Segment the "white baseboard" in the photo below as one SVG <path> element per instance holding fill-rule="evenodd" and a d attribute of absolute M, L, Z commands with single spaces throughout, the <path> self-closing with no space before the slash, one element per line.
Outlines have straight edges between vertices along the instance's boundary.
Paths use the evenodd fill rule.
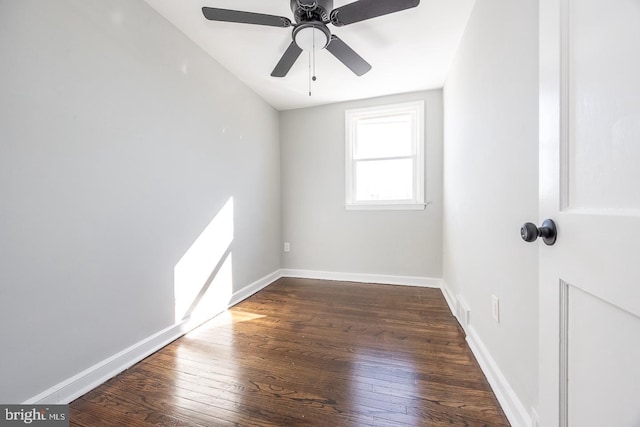
<path fill-rule="evenodd" d="M 462 319 L 462 313 L 458 313 L 458 306 L 467 310 L 467 317 L 469 310 L 467 304 L 462 300 L 462 296 L 457 296 L 444 280 L 442 283 L 442 291 L 452 313 L 463 327 L 467 336 L 466 340 L 470 348 L 477 360 L 504 412 L 513 427 L 529 427 L 535 425 L 531 414 L 529 414 L 493 358 L 481 339 L 479 335 L 472 325 L 468 323 L 468 319 Z"/>
<path fill-rule="evenodd" d="M 25 404 L 66 404 L 81 396 L 161 348 L 184 334 L 183 323 L 170 326 L 150 336 L 106 359 L 59 383 L 23 402 Z"/>
<path fill-rule="evenodd" d="M 467 332 L 467 342 L 501 405 L 504 412 L 513 427 L 528 427 L 533 425 L 533 420 L 499 368 L 497 364 L 473 327 L 469 326 Z"/>
<path fill-rule="evenodd" d="M 203 322 L 194 323 L 185 321 L 170 326 L 150 336 L 106 359 L 30 398 L 22 403 L 26 404 L 67 404 L 81 396 L 137 363 L 198 326 Z M 235 292 L 228 303 L 228 307 L 233 306 L 267 286 L 282 276 L 278 270 Z"/>
<path fill-rule="evenodd" d="M 410 276 L 401 276 L 387 275 L 334 272 L 307 270 L 293 269 L 280 269 L 281 277 L 287 277 L 313 279 L 336 281 L 344 281 L 396 285 L 414 286 L 436 288 L 441 288 L 441 279 L 437 278 L 433 278 Z"/>
<path fill-rule="evenodd" d="M 229 307 L 233 306 L 239 303 L 245 299 L 253 295 L 266 287 L 277 280 L 282 277 L 281 270 L 277 270 L 272 273 L 235 292 L 230 300 Z"/>
<path fill-rule="evenodd" d="M 457 301 L 456 297 L 452 291 L 444 280 L 442 280 L 441 290 L 446 301 L 453 315 L 457 318 Z"/>

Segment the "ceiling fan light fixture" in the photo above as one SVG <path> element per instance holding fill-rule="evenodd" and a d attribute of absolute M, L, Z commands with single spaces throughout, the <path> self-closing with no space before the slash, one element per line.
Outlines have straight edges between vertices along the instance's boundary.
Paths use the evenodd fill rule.
<path fill-rule="evenodd" d="M 295 28 L 293 32 L 293 38 L 298 47 L 304 51 L 310 51 L 314 49 L 314 45 L 317 50 L 325 48 L 328 44 L 331 36 L 328 28 L 324 24 L 320 23 L 316 24 L 310 23 L 301 25 Z"/>

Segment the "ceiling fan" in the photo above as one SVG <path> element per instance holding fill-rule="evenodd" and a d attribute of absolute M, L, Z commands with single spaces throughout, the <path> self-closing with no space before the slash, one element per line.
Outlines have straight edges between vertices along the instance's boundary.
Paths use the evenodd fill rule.
<path fill-rule="evenodd" d="M 291 9 L 294 15 L 295 25 L 289 18 L 251 12 L 205 7 L 201 8 L 204 15 L 208 20 L 281 27 L 293 27 L 292 41 L 271 74 L 274 77 L 285 77 L 303 50 L 326 49 L 358 76 L 365 74 L 371 69 L 371 65 L 367 62 L 343 41 L 331 32 L 326 25 L 330 23 L 339 27 L 412 8 L 419 5 L 420 0 L 361 0 L 333 9 L 333 0 L 290 0 Z"/>

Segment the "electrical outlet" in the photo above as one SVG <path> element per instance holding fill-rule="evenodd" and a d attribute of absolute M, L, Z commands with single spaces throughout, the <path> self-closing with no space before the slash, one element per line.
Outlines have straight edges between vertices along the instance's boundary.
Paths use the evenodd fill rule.
<path fill-rule="evenodd" d="M 498 297 L 494 295 L 491 296 L 492 306 L 492 315 L 494 319 L 497 323 L 500 323 L 500 318 L 499 301 Z"/>
<path fill-rule="evenodd" d="M 290 242 L 284 242 L 284 252 L 290 252 Z"/>

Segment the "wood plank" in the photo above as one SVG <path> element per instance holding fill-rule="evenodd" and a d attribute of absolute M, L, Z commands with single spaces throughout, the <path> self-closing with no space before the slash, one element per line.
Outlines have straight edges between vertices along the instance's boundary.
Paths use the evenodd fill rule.
<path fill-rule="evenodd" d="M 113 425 L 144 426 L 150 425 L 181 426 L 243 425 L 260 426 L 297 425 L 384 426 L 447 425 L 473 426 L 477 425 L 508 426 L 508 422 L 468 346 L 463 333 L 447 306 L 442 293 L 437 289 L 283 278 L 182 338 L 174 342 L 72 403 L 70 413 L 72 426 Z"/>

